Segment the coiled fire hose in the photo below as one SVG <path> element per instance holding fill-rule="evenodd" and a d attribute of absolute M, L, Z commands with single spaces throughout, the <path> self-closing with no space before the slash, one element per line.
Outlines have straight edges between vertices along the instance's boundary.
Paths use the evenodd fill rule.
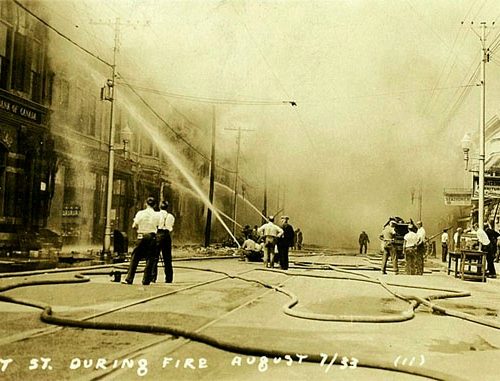
<path fill-rule="evenodd" d="M 15 299 L 4 295 L 0 295 L 0 300 L 8 302 L 26 305 L 42 309 L 41 320 L 47 323 L 62 326 L 95 329 L 118 330 L 151 333 L 163 333 L 177 337 L 181 336 L 191 340 L 207 344 L 219 349 L 245 355 L 275 357 L 285 357 L 290 352 L 281 350 L 271 350 L 264 348 L 231 343 L 211 336 L 178 328 L 165 326 L 146 324 L 129 324 L 74 320 L 55 316 L 50 306 Z M 423 367 L 413 368 L 399 364 L 398 368 L 391 362 L 375 356 L 373 358 L 360 360 L 357 366 L 361 367 L 393 371 L 426 377 L 438 380 L 460 380 L 457 376 L 433 369 L 428 369 Z M 264 287 L 273 289 L 286 295 L 292 299 L 283 309 L 290 310 L 298 304 L 298 299 L 293 293 L 257 280 L 231 275 L 222 271 L 183 266 L 175 266 L 177 267 L 223 274 L 231 278 L 258 283 Z M 90 279 L 79 273 L 74 279 L 45 280 L 17 283 L 0 288 L 0 293 L 15 288 L 39 285 L 77 283 L 88 282 Z M 464 318 L 461 313 L 451 313 L 446 309 L 436 306 L 427 299 L 418 297 L 408 297 L 414 299 L 411 303 L 412 311 L 419 302 L 447 315 Z M 306 354 L 304 361 L 318 363 L 325 360 L 320 355 L 312 353 Z M 472 319 L 466 315 L 467 320 L 495 328 L 500 328 L 491 322 L 480 321 L 486 319 Z M 357 276 L 363 275 L 363 278 L 350 278 L 347 280 L 365 281 L 382 284 L 382 282 L 365 278 L 364 274 L 355 274 Z M 439 298 L 465 296 L 469 293 L 452 292 L 448 296 L 439 296 Z M 329 277 L 307 274 L 307 276 L 322 278 L 347 279 L 344 277 Z M 390 286 L 408 287 L 412 286 L 394 284 Z M 451 290 L 432 289 L 449 292 Z M 414 287 L 417 288 L 430 289 L 426 287 Z M 356 321 L 349 317 L 349 321 Z M 290 276 L 290 273 L 283 273 Z M 299 274 L 292 274 L 299 277 Z"/>

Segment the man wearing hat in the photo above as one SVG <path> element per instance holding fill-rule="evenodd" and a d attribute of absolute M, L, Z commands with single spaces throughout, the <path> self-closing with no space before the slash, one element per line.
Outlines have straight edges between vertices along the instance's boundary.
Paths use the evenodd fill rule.
<path fill-rule="evenodd" d="M 146 259 L 146 265 L 142 281 L 143 285 L 149 285 L 152 280 L 152 273 L 157 253 L 156 242 L 156 234 L 159 223 L 159 214 L 152 208 L 156 205 L 156 201 L 154 197 L 148 197 L 146 201 L 146 208 L 137 212 L 136 216 L 134 218 L 132 228 L 137 229 L 137 236 L 138 242 L 136 248 L 133 250 L 126 279 L 121 283 L 132 284 L 134 279 L 138 264 L 141 259 Z"/>
<path fill-rule="evenodd" d="M 258 234 L 263 237 L 264 243 L 264 266 L 273 268 L 274 266 L 275 255 L 274 251 L 278 236 L 279 237 L 284 233 L 282 229 L 278 225 L 274 224 L 274 216 L 269 216 L 268 222 L 262 225 L 258 230 Z"/>
<path fill-rule="evenodd" d="M 281 227 L 283 231 L 283 236 L 279 237 L 277 242 L 278 252 L 280 267 L 283 270 L 287 270 L 289 262 L 289 248 L 293 246 L 294 242 L 294 235 L 295 235 L 294 231 L 293 226 L 288 223 L 290 217 L 286 216 L 281 216 Z"/>

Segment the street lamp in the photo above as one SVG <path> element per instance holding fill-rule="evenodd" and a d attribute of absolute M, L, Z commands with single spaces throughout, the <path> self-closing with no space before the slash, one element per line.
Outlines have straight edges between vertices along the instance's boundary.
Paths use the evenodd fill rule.
<path fill-rule="evenodd" d="M 462 139 L 461 141 L 461 145 L 463 150 L 464 155 L 465 169 L 466 170 L 468 169 L 469 153 L 470 150 L 472 145 L 472 141 L 471 137 L 469 133 L 466 133 Z"/>
<path fill-rule="evenodd" d="M 133 133 L 128 124 L 127 122 L 127 124 L 123 130 L 121 131 L 121 135 L 123 146 L 119 148 L 115 148 L 115 151 L 119 151 L 124 153 L 123 154 L 124 157 L 127 161 L 130 157 L 130 144 L 133 134 Z"/>

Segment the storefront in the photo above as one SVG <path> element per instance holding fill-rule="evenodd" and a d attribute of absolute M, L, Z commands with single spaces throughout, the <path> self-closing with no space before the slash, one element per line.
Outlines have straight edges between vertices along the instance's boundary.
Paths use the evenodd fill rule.
<path fill-rule="evenodd" d="M 55 181 L 54 177 L 56 162 L 52 138 L 51 140 L 46 121 L 47 109 L 35 103 L 2 90 L 0 90 L 0 255 L 5 255 L 14 251 L 26 251 L 40 248 L 40 243 L 36 240 L 40 230 L 46 226 Z"/>

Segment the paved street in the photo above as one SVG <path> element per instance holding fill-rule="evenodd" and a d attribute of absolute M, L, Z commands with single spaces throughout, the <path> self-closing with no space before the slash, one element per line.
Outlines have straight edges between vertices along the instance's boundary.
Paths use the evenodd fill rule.
<path fill-rule="evenodd" d="M 445 379 L 457 380 L 496 379 L 495 360 L 499 357 L 500 333 L 498 329 L 458 318 L 432 313 L 428 307 L 420 305 L 413 315 L 411 303 L 391 294 L 388 290 L 400 296 L 414 295 L 425 298 L 462 291 L 470 292 L 471 296 L 434 301 L 440 306 L 499 325 L 498 312 L 500 305 L 499 280 L 489 280 L 485 283 L 465 282 L 447 275 L 440 263 L 428 260 L 424 276 L 382 275 L 376 270 L 377 258 L 369 261 L 363 256 L 319 252 L 292 254 L 291 259 L 295 263 L 286 273 L 279 270 L 265 270 L 262 264 L 243 262 L 235 258 L 174 262 L 175 276 L 173 284 L 154 284 L 144 287 L 139 273 L 133 286 L 111 282 L 110 267 L 81 270 L 90 280 L 78 283 L 50 284 L 6 290 L 1 294 L 28 303 L 52 306 L 53 316 L 64 320 L 96 323 L 100 329 L 74 328 L 45 323 L 40 320 L 41 309 L 18 304 L 2 303 L 1 354 L 3 368 L 2 379 L 11 380 L 113 379 L 238 380 L 262 379 L 375 380 Z M 75 271 L 1 278 L 1 286 L 34 281 L 65 281 L 77 279 Z M 384 282 L 387 289 L 372 281 L 378 278 Z M 269 287 L 281 287 L 286 294 Z M 404 285 L 434 289 L 409 288 Z"/>

